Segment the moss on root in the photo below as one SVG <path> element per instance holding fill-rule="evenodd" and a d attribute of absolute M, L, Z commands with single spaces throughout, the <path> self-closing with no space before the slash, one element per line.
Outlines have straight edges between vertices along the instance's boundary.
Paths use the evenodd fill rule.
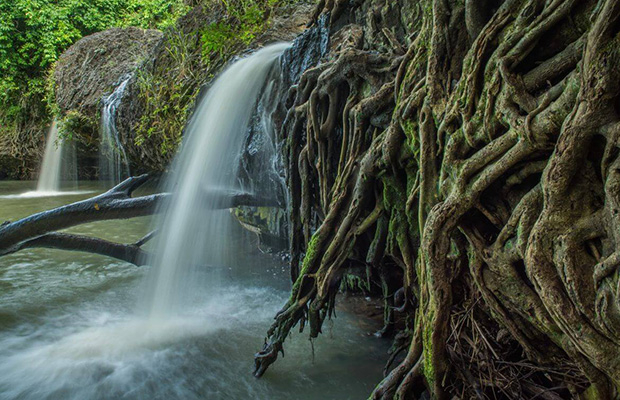
<path fill-rule="evenodd" d="M 415 398 L 425 392 L 438 399 L 461 395 L 467 398 L 529 398 L 552 392 L 554 396 L 614 398 L 620 384 L 620 320 L 617 316 L 618 253 L 617 218 L 620 157 L 616 137 L 620 121 L 616 107 L 620 94 L 618 64 L 620 4 L 611 0 L 598 2 L 446 1 L 399 2 L 393 7 L 363 1 L 348 10 L 343 0 L 321 1 L 314 16 L 329 12 L 335 30 L 351 20 L 365 27 L 364 43 L 332 51 L 323 64 L 305 73 L 288 116 L 299 123 L 286 124 L 283 137 L 307 139 L 291 142 L 290 176 L 300 177 L 303 185 L 290 185 L 290 196 L 304 213 L 292 213 L 292 225 L 309 232 L 312 214 L 321 220 L 312 239 L 305 235 L 292 251 L 306 254 L 293 296 L 268 333 L 267 345 L 255 360 L 261 373 L 275 360 L 291 327 L 310 318 L 313 338 L 331 309 L 340 280 L 350 264 L 366 253 L 370 275 L 397 276 L 405 298 L 398 309 L 407 315 L 408 354 L 374 390 L 371 399 Z M 376 240 L 380 220 L 389 223 L 385 241 Z M 416 17 L 401 32 L 404 15 Z M 308 196 L 303 187 L 317 187 L 317 196 Z"/>

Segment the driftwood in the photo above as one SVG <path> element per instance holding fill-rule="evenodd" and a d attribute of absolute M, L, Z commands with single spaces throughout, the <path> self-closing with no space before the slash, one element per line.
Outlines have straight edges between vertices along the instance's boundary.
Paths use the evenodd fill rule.
<path fill-rule="evenodd" d="M 162 210 L 161 204 L 171 197 L 171 193 L 160 193 L 136 197 L 132 197 L 133 192 L 144 184 L 149 178 L 148 174 L 127 179 L 108 191 L 94 197 L 35 214 L 14 222 L 7 221 L 0 226 L 0 256 L 11 254 L 24 249 L 33 248 L 52 248 L 73 251 L 83 251 L 111 257 L 137 265 L 141 265 L 148 259 L 147 254 L 141 247 L 155 235 L 156 231 L 151 232 L 135 243 L 126 244 L 111 242 L 103 239 L 57 231 L 90 222 L 131 218 L 155 214 Z M 222 209 L 240 206 L 281 206 L 276 199 L 258 197 L 246 192 L 228 191 L 213 191 L 205 189 L 205 203 L 216 209 Z"/>

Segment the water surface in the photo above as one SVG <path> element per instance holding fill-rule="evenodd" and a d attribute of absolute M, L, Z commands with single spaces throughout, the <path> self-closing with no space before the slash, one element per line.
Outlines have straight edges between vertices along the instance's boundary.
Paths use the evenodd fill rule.
<path fill-rule="evenodd" d="M 316 340 L 314 361 L 307 334 L 295 334 L 285 345 L 286 356 L 279 359 L 261 379 L 252 378 L 253 354 L 261 347 L 264 335 L 274 315 L 284 303 L 290 287 L 284 261 L 279 257 L 263 254 L 255 248 L 255 236 L 236 228 L 230 241 L 232 257 L 228 265 L 210 265 L 202 271 L 205 281 L 214 273 L 222 279 L 220 287 L 196 293 L 191 304 L 181 316 L 156 323 L 139 315 L 136 305 L 144 290 L 144 276 L 148 269 L 96 255 L 47 249 L 30 249 L 0 259 L 0 399 L 275 399 L 339 399 L 365 399 L 380 378 L 388 344 L 367 334 L 368 327 L 357 325 L 354 317 L 340 311 L 334 322 L 327 322 L 322 336 Z M 135 241 L 147 233 L 151 223 L 149 217 L 123 221 L 107 221 L 82 225 L 70 231 L 123 242 Z M 45 198 L 0 198 L 0 221 L 17 219 L 39 211 L 82 199 L 94 194 L 81 194 Z M 0 196 L 15 195 L 34 189 L 35 182 L 0 182 Z M 79 190 L 100 192 L 99 184 L 79 184 Z"/>

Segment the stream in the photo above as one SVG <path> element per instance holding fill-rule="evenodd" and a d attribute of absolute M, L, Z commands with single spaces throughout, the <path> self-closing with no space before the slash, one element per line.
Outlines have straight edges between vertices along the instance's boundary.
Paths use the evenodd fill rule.
<path fill-rule="evenodd" d="M 290 286 L 285 259 L 258 251 L 255 236 L 242 229 L 233 221 L 227 263 L 199 268 L 201 282 L 217 273 L 219 285 L 196 293 L 183 315 L 155 323 L 135 311 L 147 288 L 145 276 L 150 267 L 139 267 L 97 255 L 48 249 L 26 250 L 0 259 L 0 399 L 298 399 L 365 399 L 380 378 L 389 342 L 375 339 L 358 317 L 339 310 L 337 319 L 325 323 L 324 334 L 314 341 L 314 357 L 307 333 L 295 333 L 285 344 L 286 357 L 281 357 L 260 380 L 252 376 L 254 353 L 261 348 L 264 336 L 274 316 L 286 300 Z M 35 189 L 36 182 L 0 181 L 0 221 L 15 220 L 33 213 L 89 197 L 102 191 L 98 183 L 80 182 L 78 194 L 51 197 L 23 198 L 16 195 Z M 106 221 L 81 225 L 68 231 L 123 242 L 131 242 L 140 239 L 151 228 L 151 217 L 121 221 Z"/>

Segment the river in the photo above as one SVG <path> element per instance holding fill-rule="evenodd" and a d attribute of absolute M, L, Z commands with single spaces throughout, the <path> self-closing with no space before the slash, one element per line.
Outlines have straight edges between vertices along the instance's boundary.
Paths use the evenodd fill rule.
<path fill-rule="evenodd" d="M 220 287 L 199 293 L 184 315 L 154 329 L 136 311 L 146 286 L 144 276 L 150 267 L 139 267 L 97 255 L 46 249 L 26 250 L 0 259 L 0 399 L 285 399 L 289 400 L 332 399 L 365 399 L 380 379 L 388 344 L 368 334 L 368 326 L 359 324 L 359 318 L 341 311 L 336 319 L 326 322 L 324 334 L 314 341 L 314 358 L 307 333 L 295 334 L 285 343 L 286 356 L 278 360 L 260 380 L 253 377 L 253 354 L 261 348 L 264 336 L 275 314 L 285 302 L 290 287 L 285 259 L 258 251 L 255 237 L 234 224 L 229 265 L 208 266 L 202 272 L 206 280 L 214 272 L 223 277 Z M 36 183 L 0 181 L 0 221 L 15 220 L 33 213 L 82 199 L 100 192 L 98 184 L 80 183 L 79 189 L 90 192 L 54 197 L 24 198 L 15 195 L 35 189 Z M 122 242 L 136 241 L 148 232 L 152 220 L 145 217 L 122 221 L 107 221 L 82 225 L 69 231 Z"/>

